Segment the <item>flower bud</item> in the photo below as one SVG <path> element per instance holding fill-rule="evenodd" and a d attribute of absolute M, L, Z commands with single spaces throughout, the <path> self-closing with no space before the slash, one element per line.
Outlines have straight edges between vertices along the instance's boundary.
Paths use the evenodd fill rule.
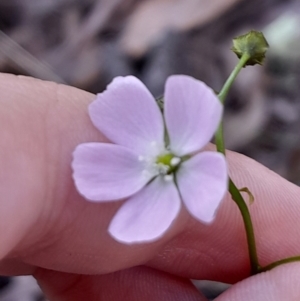
<path fill-rule="evenodd" d="M 262 65 L 263 62 L 265 58 L 265 54 L 269 46 L 262 32 L 252 31 L 244 35 L 239 36 L 234 39 L 233 40 L 233 44 L 232 51 L 240 58 L 245 54 L 246 54 L 250 57 L 245 65 L 253 65 L 258 64 Z"/>

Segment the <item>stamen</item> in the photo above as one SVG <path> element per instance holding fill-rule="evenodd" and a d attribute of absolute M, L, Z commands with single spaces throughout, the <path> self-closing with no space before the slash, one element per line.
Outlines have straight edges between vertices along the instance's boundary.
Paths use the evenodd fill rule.
<path fill-rule="evenodd" d="M 172 166 L 176 166 L 181 162 L 181 158 L 177 157 L 173 157 L 170 162 L 171 167 Z"/>
<path fill-rule="evenodd" d="M 158 173 L 161 174 L 166 175 L 168 172 L 170 168 L 169 167 L 169 166 L 162 164 L 158 163 L 160 164 L 155 165 L 157 166 Z"/>
<path fill-rule="evenodd" d="M 148 177 L 154 177 L 160 175 L 164 177 L 166 181 L 171 181 L 174 177 L 170 175 L 176 171 L 176 167 L 181 161 L 181 157 L 176 157 L 171 153 L 166 152 L 165 146 L 161 146 L 162 150 L 159 152 L 153 149 L 159 147 L 159 143 L 152 141 L 150 143 L 152 148 L 146 156 L 142 155 L 138 155 L 138 159 L 144 166 L 143 176 Z M 160 154 L 161 155 L 157 155 L 157 153 Z"/>

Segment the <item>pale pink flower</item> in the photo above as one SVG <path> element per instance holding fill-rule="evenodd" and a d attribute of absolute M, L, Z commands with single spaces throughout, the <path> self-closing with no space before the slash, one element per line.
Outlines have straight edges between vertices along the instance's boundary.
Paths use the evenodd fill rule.
<path fill-rule="evenodd" d="M 154 98 L 141 81 L 132 76 L 115 78 L 105 91 L 97 96 L 96 100 L 89 105 L 89 114 L 93 124 L 113 143 L 84 143 L 75 148 L 72 166 L 74 171 L 73 175 L 77 189 L 88 200 L 99 202 L 113 201 L 128 198 L 114 216 L 109 227 L 109 232 L 116 240 L 126 243 L 134 243 L 156 240 L 164 234 L 178 215 L 182 202 L 193 217 L 205 223 L 211 222 L 220 203 L 227 189 L 227 169 L 224 156 L 218 152 L 199 151 L 209 142 L 217 128 L 222 114 L 222 106 L 212 90 L 203 83 L 188 76 L 176 75 L 168 78 L 165 88 L 164 103 L 164 113 L 163 116 Z M 168 134 L 168 146 L 165 141 L 165 129 Z"/>

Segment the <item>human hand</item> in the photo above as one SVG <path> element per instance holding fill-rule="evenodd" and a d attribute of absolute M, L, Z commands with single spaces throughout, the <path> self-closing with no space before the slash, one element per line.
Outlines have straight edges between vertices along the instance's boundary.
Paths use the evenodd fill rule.
<path fill-rule="evenodd" d="M 74 148 L 80 143 L 106 140 L 92 125 L 87 114 L 87 105 L 94 99 L 94 95 L 72 88 L 28 78 L 0 75 L 0 227 L 0 274 L 14 275 L 23 274 L 34 274 L 50 301 L 105 300 L 204 300 L 190 283 L 188 278 L 208 279 L 234 283 L 243 279 L 216 300 L 299 300 L 300 292 L 298 281 L 300 274 L 300 263 L 287 264 L 266 273 L 249 277 L 249 262 L 244 228 L 239 211 L 228 195 L 224 201 L 213 223 L 208 226 L 196 221 L 183 209 L 171 229 L 159 240 L 152 243 L 128 246 L 114 241 L 107 232 L 108 224 L 122 202 L 99 204 L 88 202 L 79 195 L 73 184 L 70 165 Z M 298 199 L 300 189 L 252 160 L 238 154 L 229 152 L 228 157 L 231 176 L 239 187 L 248 186 L 255 197 L 255 203 L 249 206 L 254 224 L 260 261 L 264 265 L 285 257 L 300 254 L 299 225 L 300 203 Z"/>

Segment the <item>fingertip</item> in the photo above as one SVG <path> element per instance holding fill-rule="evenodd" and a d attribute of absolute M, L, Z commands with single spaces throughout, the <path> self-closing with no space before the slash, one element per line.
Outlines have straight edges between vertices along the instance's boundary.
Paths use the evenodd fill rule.
<path fill-rule="evenodd" d="M 245 301 L 263 301 L 267 300 L 278 301 L 287 300 L 292 301 L 296 301 L 300 300 L 300 288 L 299 284 L 300 272 L 300 262 L 298 263 L 293 263 L 280 266 L 270 271 L 253 276 L 238 283 L 233 286 L 215 300 L 218 301 L 238 301 L 242 300 Z"/>

